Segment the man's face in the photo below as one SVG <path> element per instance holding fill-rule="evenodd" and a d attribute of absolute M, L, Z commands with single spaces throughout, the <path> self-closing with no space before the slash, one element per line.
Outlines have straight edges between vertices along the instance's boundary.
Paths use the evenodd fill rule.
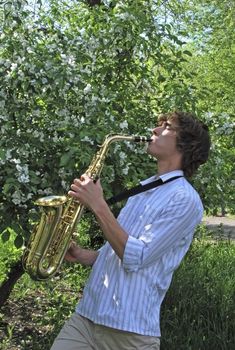
<path fill-rule="evenodd" d="M 167 120 L 166 121 L 160 122 L 158 126 L 152 130 L 153 136 L 151 137 L 152 141 L 152 142 L 149 143 L 148 147 L 147 152 L 154 157 L 160 160 L 161 159 L 165 160 L 169 159 L 175 155 L 180 153 L 179 152 L 176 146 L 176 142 L 177 130 L 179 127 L 176 123 L 175 121 Z"/>

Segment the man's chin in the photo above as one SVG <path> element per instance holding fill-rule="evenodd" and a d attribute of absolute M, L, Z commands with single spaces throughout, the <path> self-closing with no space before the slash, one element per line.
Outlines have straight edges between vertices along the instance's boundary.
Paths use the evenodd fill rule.
<path fill-rule="evenodd" d="M 154 158 L 156 161 L 158 157 L 158 155 L 151 150 L 150 146 L 150 144 L 146 150 L 146 153 L 150 156 Z"/>
<path fill-rule="evenodd" d="M 147 154 L 151 155 L 150 145 L 148 144 L 147 144 L 145 149 Z"/>
<path fill-rule="evenodd" d="M 146 151 L 149 155 L 153 155 L 153 153 L 151 149 L 151 144 L 147 144 L 146 147 Z"/>

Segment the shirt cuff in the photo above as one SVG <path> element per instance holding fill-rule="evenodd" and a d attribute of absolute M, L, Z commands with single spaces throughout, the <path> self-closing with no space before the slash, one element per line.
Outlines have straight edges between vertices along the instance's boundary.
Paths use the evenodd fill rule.
<path fill-rule="evenodd" d="M 131 236 L 129 236 L 127 241 L 126 244 L 123 257 L 123 267 L 126 271 L 133 272 L 137 271 L 138 270 L 141 263 L 144 245 L 145 245 L 144 242 Z"/>

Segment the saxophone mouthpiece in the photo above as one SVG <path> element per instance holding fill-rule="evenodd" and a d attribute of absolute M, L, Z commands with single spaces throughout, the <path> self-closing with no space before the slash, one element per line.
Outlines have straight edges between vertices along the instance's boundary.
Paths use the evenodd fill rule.
<path fill-rule="evenodd" d="M 134 136 L 134 141 L 137 142 L 150 142 L 153 140 L 151 138 L 144 136 Z"/>

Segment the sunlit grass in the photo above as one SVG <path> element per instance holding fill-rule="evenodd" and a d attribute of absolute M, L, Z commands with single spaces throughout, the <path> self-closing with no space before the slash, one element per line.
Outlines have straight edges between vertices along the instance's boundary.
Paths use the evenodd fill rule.
<path fill-rule="evenodd" d="M 14 241 L 16 237 L 17 236 L 13 233 L 10 237 L 8 241 L 4 242 L 1 238 L 1 234 L 0 237 L 0 286 L 7 274 L 12 263 L 15 261 L 19 260 L 22 254 L 22 249 L 17 249 L 14 244 Z"/>

